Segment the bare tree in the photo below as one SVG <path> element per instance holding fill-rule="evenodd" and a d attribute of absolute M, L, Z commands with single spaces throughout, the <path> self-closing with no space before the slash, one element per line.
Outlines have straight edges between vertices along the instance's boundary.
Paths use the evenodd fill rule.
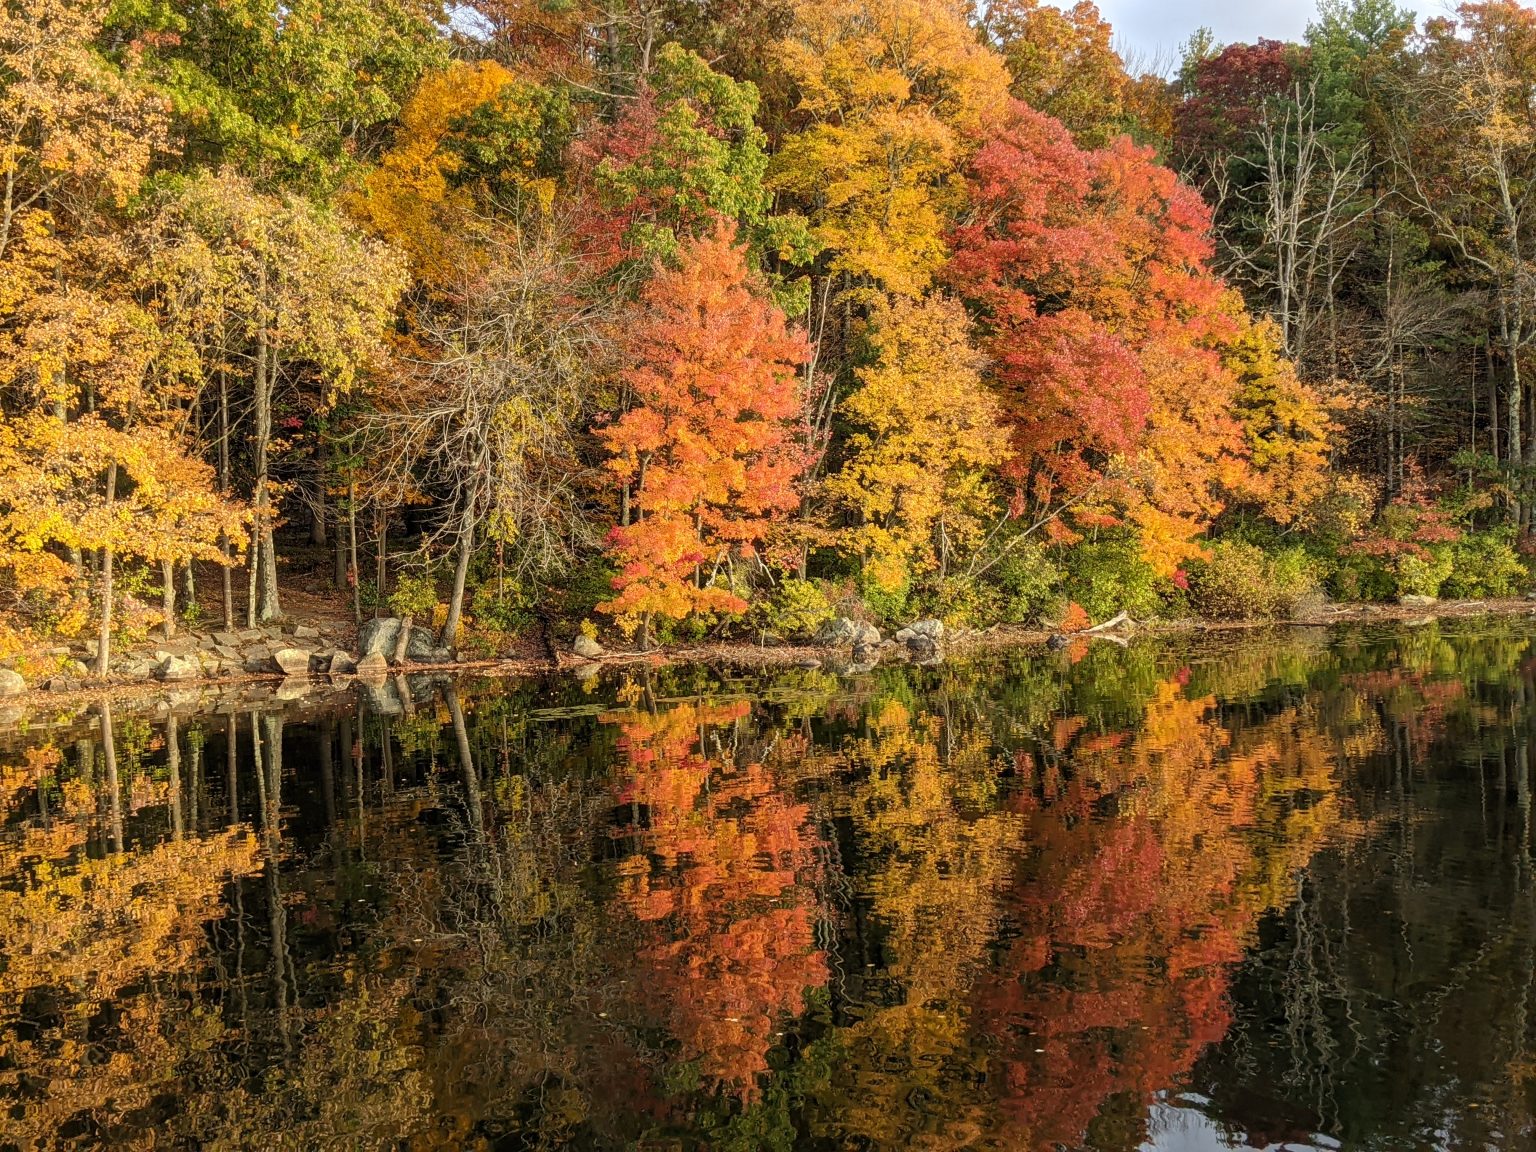
<path fill-rule="evenodd" d="M 1237 157 L 1218 167 L 1214 182 L 1218 195 L 1235 199 L 1238 212 L 1252 221 L 1247 244 L 1228 229 L 1227 272 L 1263 294 L 1280 329 L 1285 354 L 1318 375 L 1319 347 L 1327 342 L 1326 375 L 1337 375 L 1337 333 L 1332 321 L 1339 285 L 1358 247 L 1359 223 L 1379 205 L 1381 197 L 1367 190 L 1373 167 L 1367 146 L 1339 147 L 1331 138 L 1335 126 L 1318 121 L 1318 80 L 1295 83 L 1290 99 L 1266 105 L 1253 132 L 1260 168 L 1259 180 L 1237 189 L 1229 179 Z"/>
<path fill-rule="evenodd" d="M 503 232 L 488 246 L 489 266 L 461 286 L 451 304 L 428 309 L 419 322 L 426 354 L 409 362 L 410 375 L 398 394 L 369 419 L 379 467 L 402 490 L 406 474 L 414 472 L 447 510 L 435 538 L 452 542 L 456 561 L 443 645 L 456 644 L 470 563 L 478 539 L 495 542 L 511 557 L 514 576 L 547 575 L 565 568 L 581 548 L 594 542 L 595 532 L 582 506 L 584 474 L 576 444 L 588 421 L 588 400 L 602 371 L 606 346 L 606 306 L 586 282 L 583 264 L 563 249 L 558 233 Z"/>
<path fill-rule="evenodd" d="M 1480 278 L 1492 305 L 1492 340 L 1505 373 L 1506 462 L 1518 469 L 1536 444 L 1526 445 L 1521 428 L 1526 392 L 1521 370 L 1522 354 L 1536 342 L 1536 251 L 1532 241 L 1536 186 L 1528 177 L 1536 163 L 1536 20 L 1516 5 L 1492 4 L 1467 9 L 1462 27 L 1444 26 L 1431 31 L 1422 68 L 1396 102 L 1400 119 L 1391 142 L 1404 193 L 1440 241 L 1448 245 L 1465 269 Z"/>

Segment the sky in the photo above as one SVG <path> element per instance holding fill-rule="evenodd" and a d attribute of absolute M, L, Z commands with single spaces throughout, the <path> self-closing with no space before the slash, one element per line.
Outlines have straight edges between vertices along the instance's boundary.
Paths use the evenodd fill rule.
<path fill-rule="evenodd" d="M 1251 42 L 1261 37 L 1284 40 L 1299 40 L 1316 11 L 1316 0 L 1096 0 L 1101 13 L 1115 28 L 1117 47 L 1151 58 L 1161 49 L 1167 65 L 1176 66 L 1179 49 L 1194 30 L 1202 26 L 1210 27 L 1219 43 Z"/>

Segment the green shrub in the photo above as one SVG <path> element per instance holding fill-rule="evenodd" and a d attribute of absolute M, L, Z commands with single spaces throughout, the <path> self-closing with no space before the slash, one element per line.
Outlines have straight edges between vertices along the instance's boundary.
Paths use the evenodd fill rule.
<path fill-rule="evenodd" d="M 1046 548 L 1033 542 L 1017 545 L 987 573 L 987 580 L 997 588 L 1000 602 L 998 612 L 1001 619 L 1008 622 L 1026 624 L 1039 620 L 1057 598 L 1065 573 Z"/>
<path fill-rule="evenodd" d="M 1397 556 L 1393 565 L 1396 578 L 1396 592 L 1398 596 L 1415 595 L 1438 597 L 1445 583 L 1451 575 L 1454 567 L 1453 555 L 1450 546 L 1433 549 L 1426 549 L 1424 554 L 1408 553 Z"/>
<path fill-rule="evenodd" d="M 883 586 L 876 579 L 866 577 L 859 580 L 859 592 L 865 606 L 874 618 L 886 623 L 902 620 L 908 615 L 908 600 L 911 593 L 910 583 L 904 583 L 894 588 Z"/>
<path fill-rule="evenodd" d="M 396 616 L 409 616 L 419 620 L 430 620 L 438 602 L 435 582 L 429 574 L 414 575 L 402 574 L 397 579 L 395 588 L 388 598 L 389 610 Z"/>
<path fill-rule="evenodd" d="M 1394 599 L 1397 594 L 1397 578 L 1395 570 L 1379 557 L 1355 553 L 1344 553 L 1338 557 L 1326 580 L 1326 586 L 1337 599 L 1347 602 L 1378 602 Z"/>
<path fill-rule="evenodd" d="M 1160 587 L 1166 583 L 1142 556 L 1139 542 L 1132 532 L 1115 532 L 1073 547 L 1062 559 L 1067 574 L 1060 593 L 1065 599 L 1080 604 L 1096 623 L 1122 611 L 1129 612 L 1133 617 L 1146 618 L 1158 615 L 1162 607 Z"/>
<path fill-rule="evenodd" d="M 595 613 L 597 604 L 612 599 L 616 593 L 611 583 L 618 572 L 603 556 L 596 556 L 574 567 L 557 582 L 556 607 L 559 614 L 567 619 L 590 617 Z"/>
<path fill-rule="evenodd" d="M 820 585 L 811 581 L 786 577 L 773 591 L 771 596 L 759 601 L 754 610 L 754 621 L 760 630 L 783 638 L 812 637 L 823 624 L 835 615 L 831 602 Z"/>
<path fill-rule="evenodd" d="M 1512 527 L 1502 527 L 1469 534 L 1450 547 L 1451 571 L 1442 588 L 1443 595 L 1461 598 L 1505 597 L 1519 594 L 1529 586 L 1531 575 L 1515 547 L 1516 532 Z"/>
<path fill-rule="evenodd" d="M 1211 545 L 1209 558 L 1192 562 L 1188 567 L 1188 602 L 1193 613 L 1209 619 L 1261 619 L 1288 618 L 1295 614 L 1299 603 L 1319 590 L 1314 562 L 1300 546 L 1291 546 L 1271 554 L 1244 540 L 1225 540 Z"/>
<path fill-rule="evenodd" d="M 493 577 L 476 587 L 471 594 L 469 611 L 476 625 L 482 628 L 505 633 L 515 633 L 527 630 L 534 622 L 534 602 L 529 590 L 519 581 L 507 579 L 499 580 Z"/>

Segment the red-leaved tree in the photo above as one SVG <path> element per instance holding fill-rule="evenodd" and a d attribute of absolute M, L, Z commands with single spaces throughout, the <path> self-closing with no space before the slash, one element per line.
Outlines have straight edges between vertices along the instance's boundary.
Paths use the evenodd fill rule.
<path fill-rule="evenodd" d="M 979 315 L 1016 451 L 1014 470 L 1023 506 L 1039 517 L 1056 516 L 1071 506 L 1124 517 L 1139 528 L 1149 559 L 1171 573 L 1222 504 L 1223 493 L 1241 480 L 1248 454 L 1233 406 L 1239 383 L 1224 362 L 1224 350 L 1242 329 L 1242 303 L 1210 269 L 1209 213 L 1194 190 L 1125 137 L 1101 151 L 1081 150 L 1059 121 L 1016 103 L 969 167 L 972 214 L 952 235 L 954 255 L 947 277 Z"/>

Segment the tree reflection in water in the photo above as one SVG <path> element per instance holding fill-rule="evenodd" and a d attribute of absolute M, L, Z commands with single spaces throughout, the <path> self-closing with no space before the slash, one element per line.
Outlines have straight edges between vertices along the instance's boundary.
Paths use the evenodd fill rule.
<path fill-rule="evenodd" d="M 613 682 L 401 684 L 391 716 L 347 695 L 305 705 L 255 701 L 141 713 L 105 705 L 75 721 L 0 735 L 0 1091 L 0 1148 L 1155 1148 L 1181 1130 L 1210 1146 L 1339 1140 L 1363 1148 L 1524 1147 L 1536 1108 L 1530 977 L 1536 962 L 1529 747 L 1536 716 L 1530 630 L 1479 623 L 1401 631 L 1275 634 L 1228 645 L 1184 639 L 877 673 L 847 681 L 813 670 L 728 682 L 702 669 L 647 670 Z"/>

